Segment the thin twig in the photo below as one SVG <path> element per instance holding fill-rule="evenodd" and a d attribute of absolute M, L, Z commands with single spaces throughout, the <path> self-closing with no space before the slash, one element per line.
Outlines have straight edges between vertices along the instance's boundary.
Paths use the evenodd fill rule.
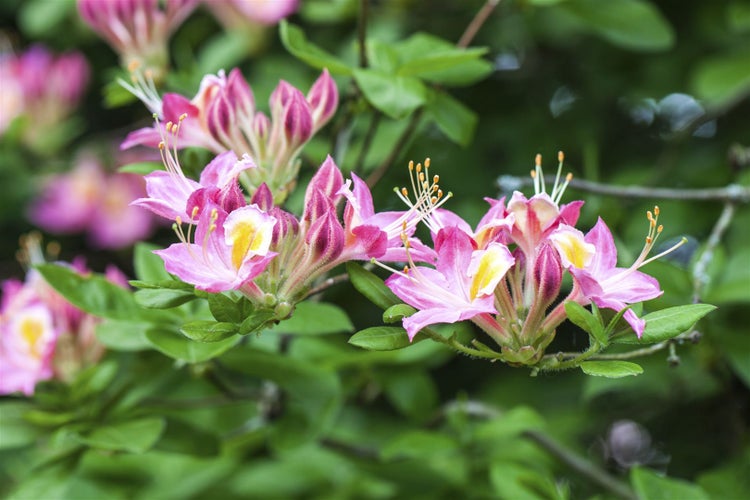
<path fill-rule="evenodd" d="M 737 203 L 750 203 L 750 187 L 733 184 L 719 188 L 691 189 L 667 188 L 653 188 L 641 186 L 613 186 L 585 180 L 574 179 L 570 181 L 570 188 L 590 193 L 629 198 L 648 198 L 682 200 L 715 201 L 721 201 Z M 532 185 L 534 180 L 529 177 L 501 176 L 497 181 L 501 189 L 506 190 Z M 554 182 L 554 177 L 545 177 L 545 182 Z"/>
<path fill-rule="evenodd" d="M 460 38 L 456 45 L 460 48 L 467 48 L 469 45 L 495 8 L 499 4 L 500 0 L 488 0 L 477 13 Z"/>
<path fill-rule="evenodd" d="M 630 488 L 590 462 L 573 453 L 551 438 L 539 432 L 527 430 L 522 433 L 524 437 L 532 441 L 576 472 L 602 487 L 614 495 L 625 500 L 636 500 L 638 498 Z"/>
<path fill-rule="evenodd" d="M 349 279 L 348 273 L 343 273 L 338 275 L 328 278 L 318 285 L 310 290 L 305 296 L 305 300 L 311 296 L 322 292 L 335 284 L 343 282 Z"/>
<path fill-rule="evenodd" d="M 710 279 L 706 271 L 709 263 L 713 258 L 715 249 L 719 244 L 725 232 L 729 226 L 735 213 L 736 205 L 731 202 L 727 202 L 719 218 L 715 224 L 707 241 L 702 253 L 693 268 L 693 302 L 698 304 L 702 292 Z"/>
<path fill-rule="evenodd" d="M 369 10 L 369 0 L 360 0 L 360 6 L 358 20 L 358 33 L 359 55 L 359 66 L 362 68 L 368 68 L 368 62 L 366 46 L 366 42 L 367 22 Z"/>

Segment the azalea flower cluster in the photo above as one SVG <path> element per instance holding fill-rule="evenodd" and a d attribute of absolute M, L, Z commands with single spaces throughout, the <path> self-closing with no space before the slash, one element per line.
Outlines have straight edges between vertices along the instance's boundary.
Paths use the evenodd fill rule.
<path fill-rule="evenodd" d="M 260 309 L 273 311 L 276 319 L 284 319 L 292 313 L 295 304 L 305 298 L 317 280 L 335 267 L 349 260 L 406 260 L 402 241 L 408 241 L 417 259 L 426 257 L 419 252 L 423 246 L 411 236 L 419 220 L 419 209 L 424 201 L 417 200 L 415 208 L 406 211 L 375 213 L 371 194 L 366 184 L 354 174 L 345 183 L 342 173 L 330 157 L 325 160 L 306 188 L 303 213 L 300 218 L 276 205 L 273 193 L 263 182 L 248 200 L 239 187 L 238 179 L 242 174 L 259 168 L 248 155 L 238 158 L 232 150 L 222 153 L 203 169 L 198 182 L 185 177 L 174 150 L 162 142 L 161 148 L 167 171 L 156 171 L 146 176 L 148 196 L 133 203 L 174 222 L 174 227 L 181 242 L 156 252 L 164 261 L 166 269 L 184 281 L 208 292 L 239 291 Z M 337 204 L 345 203 L 342 222 L 337 215 Z M 176 132 L 177 126 L 167 122 L 166 129 Z"/>
<path fill-rule="evenodd" d="M 37 382 L 52 379 L 70 381 L 82 368 L 96 363 L 104 353 L 104 348 L 95 337 L 95 329 L 100 320 L 76 308 L 46 283 L 37 270 L 29 269 L 24 282 L 10 278 L 2 283 L 2 301 L 0 305 L 0 395 L 21 392 L 27 395 L 33 394 Z M 40 237 L 34 234 L 23 238 L 21 257 L 25 264 L 37 264 L 44 261 L 40 246 Z M 111 282 L 126 287 L 127 281 L 124 275 L 115 267 L 107 267 L 106 276 Z M 84 261 L 79 258 L 66 265 L 80 274 L 85 275 L 89 273 Z"/>
<path fill-rule="evenodd" d="M 411 257 L 403 271 L 396 271 L 385 283 L 402 300 L 418 310 L 402 321 L 411 340 L 422 329 L 432 324 L 470 320 L 488 334 L 500 347 L 505 360 L 512 363 L 533 364 L 541 358 L 545 348 L 554 338 L 556 328 L 566 319 L 565 303 L 569 301 L 620 311 L 635 303 L 655 298 L 662 294 L 658 281 L 638 269 L 658 256 L 646 259 L 663 227 L 658 224 L 659 207 L 647 213 L 649 230 L 644 249 L 632 265 L 626 268 L 616 267 L 617 253 L 611 233 L 602 219 L 586 234 L 575 228 L 583 201 L 559 204 L 570 177 L 560 178 L 563 156 L 559 153 L 560 164 L 553 188 L 547 194 L 538 155 L 534 172 L 535 194 L 530 199 L 516 190 L 506 204 L 505 199 L 487 199 L 490 207 L 475 229 L 454 213 L 439 207 L 439 199 L 446 200 L 437 184 L 438 178 L 429 179 L 429 160 L 413 169 L 415 190 L 433 193 L 432 203 L 422 203 L 418 211 L 431 233 L 434 245 L 435 260 L 428 265 L 418 265 Z M 640 338 L 646 323 L 628 308 L 623 316 Z M 572 276 L 573 288 L 566 297 L 559 296 L 565 271 Z M 403 195 L 404 201 L 413 207 L 413 203 Z M 409 242 L 404 240 L 409 255 Z"/>
<path fill-rule="evenodd" d="M 123 68 L 130 68 L 134 66 L 142 68 L 155 80 L 159 81 L 164 77 L 168 62 L 168 42 L 171 35 L 187 18 L 200 3 L 204 3 L 221 22 L 229 26 L 253 25 L 257 23 L 264 25 L 274 24 L 297 10 L 299 0 L 262 0 L 258 1 L 234 0 L 78 0 L 77 4 L 81 18 L 119 54 Z"/>
<path fill-rule="evenodd" d="M 277 204 L 281 204 L 295 185 L 300 163 L 297 157 L 303 147 L 332 117 L 338 105 L 338 91 L 335 83 L 325 69 L 306 94 L 282 80 L 270 96 L 270 117 L 256 109 L 254 96 L 251 88 L 239 70 L 235 68 L 227 75 L 222 71 L 217 75 L 208 75 L 203 78 L 197 95 L 191 99 L 170 92 L 160 97 L 152 83 L 139 72 L 134 72 L 134 84 L 126 86 L 144 102 L 158 118 L 154 127 L 137 130 L 128 135 L 122 147 L 127 148 L 137 145 L 156 147 L 171 133 L 170 127 L 179 126 L 179 136 L 175 133 L 174 146 L 178 148 L 195 146 L 205 148 L 217 153 L 232 151 L 239 156 L 248 154 L 257 168 L 243 172 L 239 179 L 249 192 L 255 192 L 263 183 L 270 189 Z"/>
<path fill-rule="evenodd" d="M 49 232 L 60 234 L 87 232 L 92 247 L 107 249 L 125 248 L 150 236 L 156 226 L 156 219 L 147 212 L 129 205 L 132 201 L 145 195 L 145 184 L 141 176 L 135 174 L 107 172 L 99 158 L 90 153 L 80 156 L 71 172 L 49 176 L 43 182 L 39 197 L 34 200 L 29 210 L 29 217 L 35 225 Z"/>
<path fill-rule="evenodd" d="M 55 55 L 41 45 L 35 45 L 20 54 L 5 51 L 0 53 L 0 118 L 0 136 L 4 134 L 13 120 L 21 116 L 28 117 L 28 125 L 22 130 L 25 142 L 33 146 L 55 126 L 68 117 L 78 104 L 83 94 L 89 79 L 89 66 L 82 54 L 73 52 Z"/>

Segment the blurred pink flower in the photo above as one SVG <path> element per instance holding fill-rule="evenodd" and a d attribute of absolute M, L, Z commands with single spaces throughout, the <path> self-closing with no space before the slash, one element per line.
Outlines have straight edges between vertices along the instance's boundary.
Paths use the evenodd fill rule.
<path fill-rule="evenodd" d="M 26 115 L 33 126 L 25 127 L 24 138 L 28 143 L 33 144 L 45 135 L 50 129 L 66 118 L 77 105 L 82 96 L 89 79 L 89 67 L 84 57 L 78 52 L 71 52 L 55 56 L 41 45 L 34 45 L 20 55 L 5 52 L 0 55 L 0 128 L 1 135 L 13 119 L 21 115 Z"/>
<path fill-rule="evenodd" d="M 71 304 L 45 282 L 40 273 L 31 268 L 23 282 L 14 279 L 6 280 L 1 284 L 3 295 L 0 304 L 0 394 L 9 394 L 19 391 L 27 395 L 33 394 L 36 384 L 42 380 L 56 379 L 68 381 L 83 368 L 97 362 L 104 353 L 104 346 L 95 338 L 95 328 L 100 320 L 82 311 Z M 23 238 L 21 255 L 27 266 L 43 262 L 39 236 L 34 234 Z M 126 277 L 117 269 L 110 266 L 105 276 L 112 282 L 121 286 L 127 286 Z M 80 274 L 90 273 L 83 260 L 79 258 L 67 265 Z"/>
<path fill-rule="evenodd" d="M 154 221 L 151 215 L 140 208 L 130 206 L 131 202 L 145 194 L 144 180 L 139 175 L 123 173 L 107 173 L 99 160 L 91 156 L 83 156 L 69 173 L 56 175 L 46 179 L 38 199 L 34 200 L 29 210 L 29 218 L 39 227 L 49 232 L 61 234 L 83 232 L 87 232 L 93 247 L 115 249 L 129 246 L 148 237 L 154 229 Z"/>
<path fill-rule="evenodd" d="M 197 5 L 199 0 L 109 0 L 78 0 L 78 10 L 84 21 L 105 40 L 119 55 L 123 66 L 130 69 L 139 67 L 149 72 L 154 79 L 159 80 L 168 64 L 167 42 L 170 35 L 190 14 Z"/>
<path fill-rule="evenodd" d="M 294 13 L 299 7 L 299 0 L 202 0 L 205 4 L 222 24 L 228 28 L 248 28 L 248 25 L 256 24 L 265 25 L 272 25 L 277 23 L 282 19 Z"/>

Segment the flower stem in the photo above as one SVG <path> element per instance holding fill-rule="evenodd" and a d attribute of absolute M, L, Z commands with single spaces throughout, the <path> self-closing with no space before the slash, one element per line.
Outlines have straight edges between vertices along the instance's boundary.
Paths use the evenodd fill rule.
<path fill-rule="evenodd" d="M 703 290 L 708 283 L 710 279 L 707 273 L 707 268 L 714 255 L 714 251 L 720 242 L 723 235 L 729 226 L 735 213 L 735 204 L 729 201 L 725 203 L 724 208 L 719 218 L 715 224 L 704 248 L 699 258 L 694 265 L 692 274 L 693 278 L 693 303 L 698 303 Z"/>

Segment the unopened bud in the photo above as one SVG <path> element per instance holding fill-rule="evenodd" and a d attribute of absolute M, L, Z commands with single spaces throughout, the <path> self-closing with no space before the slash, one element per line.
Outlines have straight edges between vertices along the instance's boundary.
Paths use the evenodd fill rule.
<path fill-rule="evenodd" d="M 314 128 L 318 129 L 328 122 L 335 112 L 338 105 L 338 90 L 334 80 L 330 76 L 328 70 L 324 69 L 321 75 L 312 86 L 307 96 L 307 101 L 310 105 L 312 109 Z"/>
<path fill-rule="evenodd" d="M 337 258 L 343 250 L 345 242 L 345 232 L 334 211 L 327 214 L 317 219 L 312 223 L 305 236 L 305 242 L 307 246 L 307 264 L 312 265 L 316 267 L 329 262 Z"/>
<path fill-rule="evenodd" d="M 539 301 L 543 304 L 545 308 L 551 304 L 558 295 L 562 281 L 563 270 L 561 260 L 558 253 L 552 245 L 546 242 L 541 245 L 534 267 L 533 272 L 534 284 L 536 292 L 535 300 Z"/>
<path fill-rule="evenodd" d="M 335 203 L 341 195 L 337 195 L 343 184 L 343 175 L 331 157 L 327 156 L 326 160 L 322 164 L 308 185 L 305 197 L 305 206 L 309 202 L 312 195 L 317 189 L 321 192 Z"/>

